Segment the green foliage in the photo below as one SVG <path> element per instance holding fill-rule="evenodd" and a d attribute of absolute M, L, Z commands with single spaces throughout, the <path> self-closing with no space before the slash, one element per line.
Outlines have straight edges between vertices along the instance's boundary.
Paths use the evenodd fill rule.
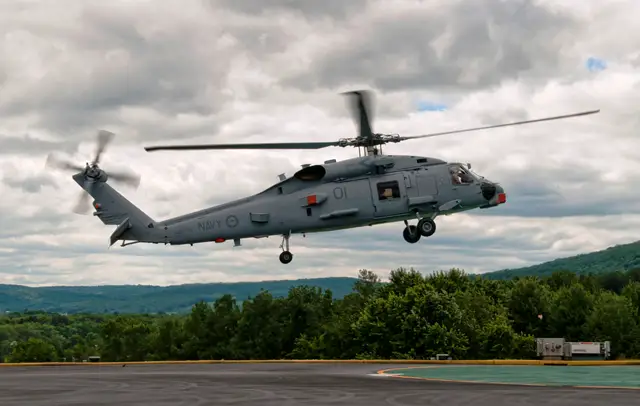
<path fill-rule="evenodd" d="M 98 354 L 105 361 L 225 359 L 370 359 L 374 358 L 423 359 L 446 353 L 455 358 L 478 359 L 526 359 L 535 356 L 535 337 L 561 337 L 573 341 L 611 340 L 613 355 L 620 358 L 640 358 L 640 285 L 634 272 L 582 276 L 559 271 L 546 278 L 527 277 L 511 281 L 470 277 L 458 269 L 425 276 L 414 270 L 400 268 L 391 273 L 390 282 L 384 283 L 372 272 L 361 270 L 350 291 L 336 298 L 332 290 L 308 284 L 293 285 L 284 295 L 261 290 L 239 302 L 233 294 L 221 294 L 214 298 L 205 297 L 193 305 L 187 314 L 64 314 L 35 311 L 0 315 L 0 359 L 6 362 L 79 361 Z"/>
<path fill-rule="evenodd" d="M 8 358 L 9 362 L 17 363 L 30 362 L 50 362 L 55 361 L 57 357 L 56 353 L 56 349 L 53 344 L 42 339 L 32 337 L 27 340 L 15 343 Z"/>

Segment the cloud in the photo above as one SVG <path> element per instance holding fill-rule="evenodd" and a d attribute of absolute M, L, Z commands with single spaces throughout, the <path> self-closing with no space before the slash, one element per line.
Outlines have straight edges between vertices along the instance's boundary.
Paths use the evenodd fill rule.
<path fill-rule="evenodd" d="M 256 7 L 256 3 L 250 0 L 219 0 L 210 2 L 212 5 L 248 14 L 254 16 L 264 16 L 265 13 L 273 13 L 275 12 L 297 14 L 309 18 L 322 18 L 343 19 L 347 17 L 354 17 L 364 8 L 368 5 L 367 0 L 354 0 L 350 1 L 336 0 L 325 0 L 321 3 L 314 0 L 299 0 L 294 2 L 286 0 L 264 0 L 260 2 L 260 7 Z"/>
<path fill-rule="evenodd" d="M 521 78 L 546 80 L 548 76 L 569 71 L 571 62 L 578 56 L 569 49 L 575 34 L 585 29 L 570 11 L 552 10 L 541 2 L 480 0 L 473 2 L 454 0 L 443 4 L 428 4 L 421 2 L 397 1 L 393 8 L 386 2 L 376 2 L 348 25 L 339 27 L 336 33 L 330 35 L 331 49 L 320 49 L 308 63 L 300 65 L 299 71 L 287 78 L 283 83 L 305 89 L 345 86 L 363 79 L 383 91 L 404 91 L 409 88 L 454 92 L 466 92 L 498 85 L 504 80 Z"/>
<path fill-rule="evenodd" d="M 384 274 L 397 266 L 413 266 L 426 272 L 455 266 L 478 272 L 523 266 L 635 240 L 640 219 L 639 191 L 640 149 L 636 131 L 640 126 L 639 34 L 625 30 L 640 13 L 640 3 L 586 1 L 579 6 L 565 0 L 448 2 L 437 6 L 408 0 L 265 2 L 259 9 L 244 1 L 87 2 L 60 7 L 44 1 L 0 4 L 0 262 L 0 277 L 5 283 L 44 284 L 150 283 L 159 284 L 308 277 L 326 275 L 353 276 L 362 267 Z M 101 161 L 106 171 L 129 168 L 143 176 L 139 190 L 118 186 L 119 191 L 155 219 L 164 219 L 262 191 L 274 183 L 281 172 L 291 176 L 302 164 L 355 157 L 356 151 L 336 147 L 317 151 L 240 151 L 144 152 L 143 146 L 163 143 L 254 142 L 329 140 L 355 136 L 356 127 L 339 91 L 372 88 L 376 96 L 374 131 L 412 135 L 599 109 L 598 115 L 386 145 L 384 153 L 433 156 L 451 161 L 470 162 L 476 172 L 503 185 L 509 197 L 506 206 L 438 218 L 436 235 L 412 245 L 403 242 L 401 223 L 292 238 L 293 263 L 282 265 L 278 260 L 280 238 L 244 240 L 241 247 L 216 243 L 182 247 L 143 244 L 107 249 L 111 229 L 92 217 L 71 213 L 80 191 L 67 172 L 44 170 L 47 153 L 55 151 L 82 165 L 93 157 L 96 130 L 106 128 L 118 134 Z M 608 63 L 596 76 L 585 67 L 585 54 Z"/>

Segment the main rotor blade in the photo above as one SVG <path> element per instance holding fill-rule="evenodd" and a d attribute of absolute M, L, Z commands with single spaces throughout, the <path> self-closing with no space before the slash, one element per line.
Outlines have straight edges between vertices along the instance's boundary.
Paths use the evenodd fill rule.
<path fill-rule="evenodd" d="M 373 131 L 371 125 L 373 102 L 373 96 L 370 91 L 363 90 L 353 91 L 342 93 L 351 96 L 355 96 L 352 100 L 351 107 L 352 113 L 357 122 L 359 133 L 359 138 L 371 139 L 373 135 Z"/>
<path fill-rule="evenodd" d="M 104 151 L 115 135 L 115 134 L 109 131 L 105 130 L 99 130 L 97 138 L 97 145 L 96 150 L 95 157 L 93 161 L 94 164 L 98 164 L 101 156 Z"/>
<path fill-rule="evenodd" d="M 258 143 L 236 144 L 211 144 L 189 145 L 175 145 L 159 146 L 145 147 L 145 150 L 149 152 L 160 150 L 209 150 L 232 149 L 318 149 L 333 146 L 339 146 L 339 142 L 333 141 L 335 142 L 325 142 L 275 143 Z"/>
<path fill-rule="evenodd" d="M 530 120 L 509 123 L 486 126 L 466 129 L 441 132 L 415 136 L 411 136 L 399 137 L 399 141 L 424 138 L 437 136 L 458 133 L 474 131 L 486 129 L 510 126 L 526 124 L 547 121 L 562 119 L 567 118 L 587 115 L 594 114 L 600 112 L 600 110 L 595 110 L 582 112 L 563 115 Z"/>

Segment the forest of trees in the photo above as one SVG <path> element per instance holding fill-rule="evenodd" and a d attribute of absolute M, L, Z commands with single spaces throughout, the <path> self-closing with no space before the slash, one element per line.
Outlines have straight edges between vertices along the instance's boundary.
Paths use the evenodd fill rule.
<path fill-rule="evenodd" d="M 231 295 L 222 296 L 211 305 L 201 302 L 194 305 L 188 314 L 172 315 L 55 314 L 40 312 L 8 313 L 0 317 L 0 362 L 80 361 L 97 354 L 105 361 L 232 359 L 422 359 L 448 352 L 454 359 L 519 359 L 535 357 L 535 337 L 562 337 L 571 341 L 611 340 L 614 358 L 640 358 L 640 271 L 579 276 L 571 272 L 557 272 L 546 278 L 527 277 L 511 280 L 494 280 L 468 276 L 458 269 L 425 276 L 413 270 L 399 269 L 391 273 L 390 283 L 381 283 L 377 275 L 365 270 L 361 271 L 351 293 L 336 300 L 331 291 L 303 285 L 292 288 L 285 297 L 276 298 L 266 290 L 238 305 Z"/>

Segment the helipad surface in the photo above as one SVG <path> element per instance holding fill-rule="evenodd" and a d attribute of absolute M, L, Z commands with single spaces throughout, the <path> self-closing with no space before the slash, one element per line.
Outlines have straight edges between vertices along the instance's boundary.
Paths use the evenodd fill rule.
<path fill-rule="evenodd" d="M 512 406 L 516 405 L 573 406 L 623 406 L 640 405 L 640 390 L 582 389 L 573 387 L 492 385 L 484 383 L 463 383 L 393 378 L 375 372 L 383 368 L 406 372 L 407 364 L 384 365 L 362 364 L 293 364 L 132 365 L 92 366 L 0 367 L 0 406 L 78 406 L 121 405 L 160 406 L 192 405 L 281 406 L 285 405 L 412 406 L 438 405 L 455 406 Z M 559 370 L 586 372 L 586 368 L 537 367 L 554 374 Z M 630 372 L 637 375 L 634 368 L 614 368 L 624 373 Z M 442 368 L 440 374 L 454 368 Z M 464 372 L 459 366 L 457 373 Z"/>
<path fill-rule="evenodd" d="M 480 365 L 439 365 L 437 366 L 424 366 L 382 370 L 378 373 L 400 377 L 447 381 L 486 383 L 519 384 L 533 385 L 560 386 L 598 387 L 640 389 L 640 366 L 516 366 Z"/>

